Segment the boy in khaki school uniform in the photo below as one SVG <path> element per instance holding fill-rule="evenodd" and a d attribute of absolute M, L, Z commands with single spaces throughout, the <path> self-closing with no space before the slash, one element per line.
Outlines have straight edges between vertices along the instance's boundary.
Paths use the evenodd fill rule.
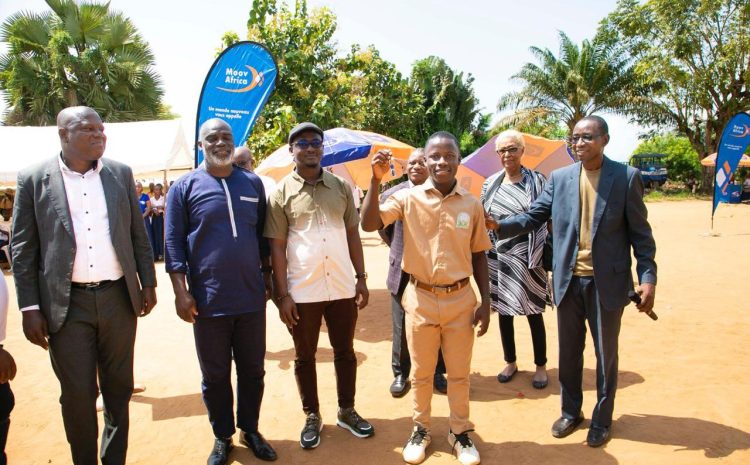
<path fill-rule="evenodd" d="M 450 425 L 449 442 L 458 460 L 464 465 L 477 465 L 481 459 L 468 434 L 474 428 L 469 419 L 469 377 L 475 325 L 480 324 L 479 337 L 487 331 L 489 320 L 488 268 L 485 253 L 491 246 L 484 223 L 484 214 L 480 201 L 458 185 L 455 177 L 460 160 L 459 144 L 451 133 L 439 132 L 430 136 L 424 149 L 430 177 L 424 184 L 397 192 L 381 206 L 377 196 L 381 179 L 389 168 L 389 154 L 381 151 L 373 157 L 371 185 L 363 204 L 362 226 L 365 231 L 373 231 L 399 220 L 404 222 L 404 253 L 402 269 L 411 276 L 402 300 L 406 315 L 405 329 L 413 367 L 414 429 L 403 451 L 403 458 L 408 463 L 416 464 L 424 461 L 426 449 L 431 442 L 430 417 L 433 375 L 438 349 L 442 349 L 448 376 L 448 398 L 450 409 Z M 482 298 L 478 308 L 476 297 L 469 283 L 469 277 L 473 274 Z"/>

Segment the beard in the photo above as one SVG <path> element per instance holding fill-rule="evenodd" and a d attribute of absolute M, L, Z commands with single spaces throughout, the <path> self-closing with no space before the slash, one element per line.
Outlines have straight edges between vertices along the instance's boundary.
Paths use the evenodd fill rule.
<path fill-rule="evenodd" d="M 219 168 L 224 168 L 232 165 L 232 161 L 231 155 L 224 158 L 218 157 L 212 154 L 206 153 L 205 156 L 205 160 L 207 165 L 212 167 Z"/>

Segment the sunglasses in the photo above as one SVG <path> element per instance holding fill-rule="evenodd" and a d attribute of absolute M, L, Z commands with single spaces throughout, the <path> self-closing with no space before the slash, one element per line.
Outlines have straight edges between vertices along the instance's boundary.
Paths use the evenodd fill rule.
<path fill-rule="evenodd" d="M 297 141 L 292 144 L 301 150 L 305 150 L 310 147 L 317 149 L 323 145 L 323 141 L 319 139 L 314 140 L 310 141 L 303 139 Z"/>

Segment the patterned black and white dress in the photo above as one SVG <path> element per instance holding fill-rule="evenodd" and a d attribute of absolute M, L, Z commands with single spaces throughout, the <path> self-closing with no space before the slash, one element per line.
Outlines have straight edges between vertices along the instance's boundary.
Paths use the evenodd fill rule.
<path fill-rule="evenodd" d="M 546 224 L 528 234 L 506 239 L 497 239 L 493 232 L 489 233 L 494 247 L 487 252 L 490 286 L 491 308 L 501 315 L 516 316 L 524 316 L 543 313 L 548 299 L 547 274 L 542 265 L 543 248 L 547 234 Z M 485 209 L 498 221 L 506 217 L 527 211 L 532 203 L 543 191 L 546 179 L 542 174 L 522 167 L 523 179 L 517 183 L 501 183 L 506 171 L 503 170 L 487 179 L 484 184 L 480 198 Z M 491 200 L 485 197 L 492 193 Z"/>

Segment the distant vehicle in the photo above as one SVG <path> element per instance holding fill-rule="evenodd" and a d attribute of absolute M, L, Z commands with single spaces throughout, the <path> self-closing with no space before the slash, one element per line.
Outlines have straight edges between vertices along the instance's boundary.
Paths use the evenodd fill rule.
<path fill-rule="evenodd" d="M 658 186 L 662 186 L 668 179 L 668 172 L 664 164 L 667 155 L 655 153 L 633 154 L 629 161 L 630 165 L 640 170 L 643 181 L 646 188 L 654 188 Z"/>

